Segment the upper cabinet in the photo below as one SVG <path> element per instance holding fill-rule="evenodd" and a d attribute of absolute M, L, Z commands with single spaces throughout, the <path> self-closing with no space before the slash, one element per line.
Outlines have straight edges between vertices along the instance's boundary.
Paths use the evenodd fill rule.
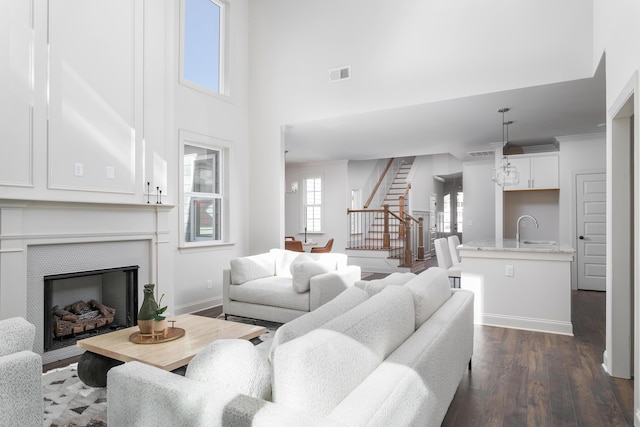
<path fill-rule="evenodd" d="M 516 167 L 520 175 L 520 181 L 518 185 L 504 187 L 504 191 L 540 190 L 555 189 L 559 189 L 559 169 L 558 155 L 553 155 L 533 156 L 525 155 L 509 156 L 509 163 Z"/>

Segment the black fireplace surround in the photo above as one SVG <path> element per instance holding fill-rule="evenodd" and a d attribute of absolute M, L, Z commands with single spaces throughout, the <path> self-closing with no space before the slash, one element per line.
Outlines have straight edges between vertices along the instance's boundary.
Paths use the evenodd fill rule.
<path fill-rule="evenodd" d="M 139 266 L 127 266 L 121 267 L 44 276 L 44 352 L 75 344 L 76 340 L 92 334 L 109 332 L 116 329 L 134 326 L 137 322 L 138 292 L 138 272 Z M 125 313 L 115 313 L 120 320 L 80 334 L 72 334 L 67 338 L 56 338 L 54 334 L 54 317 L 53 313 L 54 301 L 54 293 L 56 289 L 56 284 L 73 283 L 74 279 L 95 279 L 96 276 L 116 278 L 113 287 L 109 290 L 117 294 L 118 305 Z M 71 304 L 76 301 L 66 301 L 65 304 Z"/>

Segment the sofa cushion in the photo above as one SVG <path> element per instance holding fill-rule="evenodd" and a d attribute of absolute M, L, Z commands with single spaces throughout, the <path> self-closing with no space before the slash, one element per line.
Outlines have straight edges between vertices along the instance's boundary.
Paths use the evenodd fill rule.
<path fill-rule="evenodd" d="M 235 258 L 230 260 L 231 278 L 233 284 L 242 284 L 248 281 L 275 275 L 275 254 L 271 253 L 262 254 L 251 256 Z"/>
<path fill-rule="evenodd" d="M 393 285 L 403 285 L 417 276 L 413 273 L 401 273 L 395 272 L 384 278 L 380 279 L 376 279 L 368 281 L 360 281 L 364 283 L 359 283 L 358 286 L 365 290 L 370 296 L 374 295 L 378 293 L 383 290 L 386 286 Z"/>
<path fill-rule="evenodd" d="M 431 267 L 408 282 L 404 286 L 413 292 L 415 305 L 415 329 L 419 328 L 444 302 L 450 298 L 451 294 L 451 289 L 446 270 L 438 267 Z"/>
<path fill-rule="evenodd" d="M 222 339 L 213 342 L 196 355 L 190 362 L 185 373 L 185 377 L 208 384 L 212 387 L 246 395 L 261 399 L 271 399 L 271 368 L 269 362 L 260 353 L 250 341 L 239 339 Z"/>
<path fill-rule="evenodd" d="M 271 358 L 274 350 L 279 345 L 292 340 L 320 327 L 340 315 L 346 312 L 357 305 L 368 299 L 367 293 L 361 289 L 353 287 L 349 287 L 333 299 L 320 307 L 291 321 L 286 323 L 277 329 L 271 342 L 270 357 Z"/>
<path fill-rule="evenodd" d="M 330 264 L 319 261 L 313 261 L 309 262 L 295 262 L 291 265 L 292 275 L 292 285 L 294 290 L 300 293 L 309 291 L 311 278 L 317 275 L 329 272 L 335 270 Z"/>
<path fill-rule="evenodd" d="M 275 275 L 286 277 L 291 277 L 291 272 L 290 268 L 292 263 L 301 261 L 305 259 L 311 261 L 312 259 L 305 254 L 298 252 L 275 248 L 270 250 L 270 254 L 272 254 L 275 258 Z"/>
<path fill-rule="evenodd" d="M 249 281 L 239 285 L 233 284 L 229 286 L 229 297 L 231 300 L 263 305 L 286 308 L 303 311 L 309 311 L 310 303 L 310 298 L 309 293 L 299 293 L 294 290 L 292 286 L 292 278 L 277 276 L 272 276 Z"/>
<path fill-rule="evenodd" d="M 409 290 L 399 286 L 389 287 L 375 296 L 368 299 L 321 327 L 293 340 L 277 346 L 273 352 L 272 361 L 273 375 L 272 379 L 273 401 L 297 409 L 320 415 L 326 415 L 375 369 L 384 359 L 391 352 L 413 333 L 415 320 L 413 296 Z"/>
<path fill-rule="evenodd" d="M 342 253 L 330 252 L 332 253 L 311 253 L 307 254 L 314 260 L 333 264 L 333 270 L 345 268 L 347 265 L 348 258 L 346 254 Z"/>

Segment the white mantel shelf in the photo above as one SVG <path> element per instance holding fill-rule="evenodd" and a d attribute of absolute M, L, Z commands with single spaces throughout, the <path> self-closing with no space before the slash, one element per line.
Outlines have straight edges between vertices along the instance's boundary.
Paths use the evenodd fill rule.
<path fill-rule="evenodd" d="M 458 246 L 462 263 L 461 287 L 474 291 L 475 298 L 476 323 L 487 325 L 569 335 L 574 335 L 571 320 L 571 265 L 575 251 L 572 247 L 562 244 L 537 243 L 533 244 L 519 243 L 512 239 L 491 240 L 468 242 Z"/>

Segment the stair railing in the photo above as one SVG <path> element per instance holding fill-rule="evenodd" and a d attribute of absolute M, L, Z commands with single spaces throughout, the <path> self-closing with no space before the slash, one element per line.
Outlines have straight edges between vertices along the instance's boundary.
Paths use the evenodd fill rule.
<path fill-rule="evenodd" d="M 384 198 L 393 181 L 396 173 L 400 167 L 401 163 L 401 160 L 396 158 L 389 158 L 381 172 L 382 164 L 377 164 L 363 187 L 363 193 L 365 194 L 366 190 L 372 187 L 369 197 L 364 205 L 365 210 L 371 206 L 381 206 Z"/>
<path fill-rule="evenodd" d="M 409 266 L 415 261 L 425 259 L 424 236 L 424 223 L 423 218 L 417 219 L 405 212 L 401 216 L 389 210 L 389 205 L 384 205 L 382 209 L 366 209 L 356 210 L 348 209 L 350 229 L 349 249 L 378 250 L 398 250 L 402 266 Z M 376 226 L 376 220 L 382 218 L 382 227 Z"/>

